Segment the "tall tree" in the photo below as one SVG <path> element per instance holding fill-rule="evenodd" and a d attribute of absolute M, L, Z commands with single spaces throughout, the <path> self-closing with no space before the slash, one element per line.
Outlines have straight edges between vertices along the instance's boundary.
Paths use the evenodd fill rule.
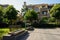
<path fill-rule="evenodd" d="M 52 17 L 56 18 L 56 20 L 60 20 L 60 4 L 55 4 L 50 11 Z"/>
<path fill-rule="evenodd" d="M 51 15 L 57 19 L 60 19 L 60 4 L 55 4 L 50 11 Z"/>
<path fill-rule="evenodd" d="M 33 10 L 30 10 L 26 11 L 26 12 L 24 16 L 26 20 L 31 20 L 29 21 L 36 20 L 38 16 L 36 12 Z"/>
<path fill-rule="evenodd" d="M 12 24 L 12 20 L 15 20 L 17 17 L 17 10 L 11 5 L 10 5 L 5 9 L 5 13 L 4 17 L 8 19 L 10 23 L 11 24 Z"/>

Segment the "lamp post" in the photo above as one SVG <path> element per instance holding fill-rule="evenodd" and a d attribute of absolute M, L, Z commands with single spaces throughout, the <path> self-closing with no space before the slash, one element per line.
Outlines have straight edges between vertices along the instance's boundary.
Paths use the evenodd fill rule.
<path fill-rule="evenodd" d="M 26 29 L 26 19 L 24 15 L 24 17 L 25 27 L 25 31 Z"/>

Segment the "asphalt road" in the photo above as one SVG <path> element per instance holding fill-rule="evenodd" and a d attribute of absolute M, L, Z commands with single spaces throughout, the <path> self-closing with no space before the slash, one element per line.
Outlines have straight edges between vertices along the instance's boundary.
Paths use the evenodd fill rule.
<path fill-rule="evenodd" d="M 57 29 L 36 29 L 33 31 L 29 31 L 29 35 L 24 36 L 22 39 L 19 40 L 60 40 L 60 28 L 55 28 Z"/>

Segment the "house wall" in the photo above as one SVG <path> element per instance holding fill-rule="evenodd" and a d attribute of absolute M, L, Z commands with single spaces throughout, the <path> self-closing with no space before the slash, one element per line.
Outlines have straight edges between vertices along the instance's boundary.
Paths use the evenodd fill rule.
<path fill-rule="evenodd" d="M 50 13 L 49 12 L 53 5 L 43 4 L 37 4 L 35 5 L 26 5 L 26 6 L 29 10 L 34 9 L 37 13 L 38 11 L 38 19 L 41 19 L 43 16 L 50 17 Z"/>

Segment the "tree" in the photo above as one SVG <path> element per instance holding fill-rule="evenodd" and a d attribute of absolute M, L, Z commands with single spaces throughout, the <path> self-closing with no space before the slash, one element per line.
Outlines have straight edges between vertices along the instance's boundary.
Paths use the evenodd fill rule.
<path fill-rule="evenodd" d="M 60 4 L 55 4 L 50 11 L 52 17 L 56 18 L 56 20 L 60 20 Z"/>
<path fill-rule="evenodd" d="M 3 18 L 3 8 L 4 7 L 0 6 L 0 22 L 2 22 Z"/>
<path fill-rule="evenodd" d="M 60 19 L 60 4 L 55 4 L 50 11 L 51 15 L 57 19 Z"/>
<path fill-rule="evenodd" d="M 12 24 L 12 20 L 16 20 L 17 16 L 17 10 L 11 5 L 9 5 L 4 11 L 4 18 L 7 18 L 8 19 L 10 24 Z"/>
<path fill-rule="evenodd" d="M 21 10 L 22 15 L 24 16 L 26 11 L 28 11 L 28 8 L 27 7 L 23 7 Z"/>
<path fill-rule="evenodd" d="M 36 12 L 33 10 L 30 10 L 26 11 L 26 12 L 24 16 L 25 18 L 24 19 L 32 21 L 32 20 L 36 20 L 38 16 Z"/>

